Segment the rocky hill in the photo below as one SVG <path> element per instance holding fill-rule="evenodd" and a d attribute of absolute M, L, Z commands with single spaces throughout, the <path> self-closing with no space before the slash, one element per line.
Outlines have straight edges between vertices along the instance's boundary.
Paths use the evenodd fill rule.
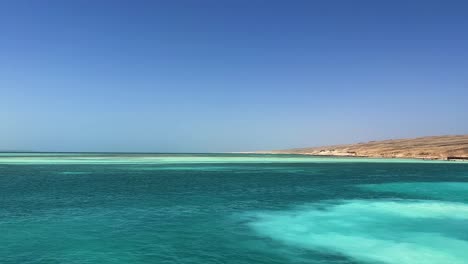
<path fill-rule="evenodd" d="M 468 135 L 454 135 L 452 136 L 435 136 L 406 139 L 396 139 L 380 141 L 372 141 L 364 143 L 304 148 L 270 151 L 261 153 L 296 154 L 301 154 L 323 156 L 347 156 L 370 157 L 393 158 L 410 158 L 433 159 L 456 160 L 468 160 Z"/>

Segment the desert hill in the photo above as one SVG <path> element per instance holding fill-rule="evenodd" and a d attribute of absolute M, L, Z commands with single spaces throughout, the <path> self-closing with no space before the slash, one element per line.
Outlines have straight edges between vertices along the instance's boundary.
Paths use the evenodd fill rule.
<path fill-rule="evenodd" d="M 435 136 L 406 139 L 395 139 L 379 141 L 372 141 L 364 143 L 304 148 L 270 151 L 262 153 L 294 154 L 319 155 L 322 156 L 348 156 L 371 157 L 394 158 L 410 158 L 456 160 L 468 160 L 468 135 L 455 135 L 451 136 Z"/>

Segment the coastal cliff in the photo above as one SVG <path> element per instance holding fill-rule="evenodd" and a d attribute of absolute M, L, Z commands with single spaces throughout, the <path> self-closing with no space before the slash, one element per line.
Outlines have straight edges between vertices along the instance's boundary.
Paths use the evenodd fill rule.
<path fill-rule="evenodd" d="M 289 149 L 285 150 L 261 151 L 261 153 L 282 154 L 300 154 L 322 156 L 343 156 L 368 157 L 391 158 L 410 158 L 429 159 L 452 160 L 468 160 L 468 135 L 454 135 L 452 136 L 435 136 L 406 139 L 395 139 L 379 141 L 372 141 L 363 143 L 304 148 Z"/>

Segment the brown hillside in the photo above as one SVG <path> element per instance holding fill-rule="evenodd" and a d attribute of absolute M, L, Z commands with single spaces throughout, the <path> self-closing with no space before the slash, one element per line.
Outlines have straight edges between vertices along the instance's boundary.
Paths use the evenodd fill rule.
<path fill-rule="evenodd" d="M 468 135 L 456 135 L 454 136 L 436 136 L 407 139 L 401 139 L 378 141 L 372 141 L 364 143 L 318 147 L 303 148 L 274 151 L 268 153 L 300 154 L 329 156 L 349 156 L 372 157 L 397 158 L 411 158 L 434 159 L 446 159 L 457 160 L 468 159 Z"/>

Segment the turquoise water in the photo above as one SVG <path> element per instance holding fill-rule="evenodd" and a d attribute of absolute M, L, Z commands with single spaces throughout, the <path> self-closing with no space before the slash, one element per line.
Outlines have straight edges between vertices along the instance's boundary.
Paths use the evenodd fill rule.
<path fill-rule="evenodd" d="M 468 163 L 409 160 L 392 160 L 345 158 L 320 158 L 286 155 L 281 156 L 233 154 L 229 155 L 113 154 L 5 154 L 0 154 L 0 263 L 241 263 L 326 263 L 451 264 L 468 263 Z"/>

